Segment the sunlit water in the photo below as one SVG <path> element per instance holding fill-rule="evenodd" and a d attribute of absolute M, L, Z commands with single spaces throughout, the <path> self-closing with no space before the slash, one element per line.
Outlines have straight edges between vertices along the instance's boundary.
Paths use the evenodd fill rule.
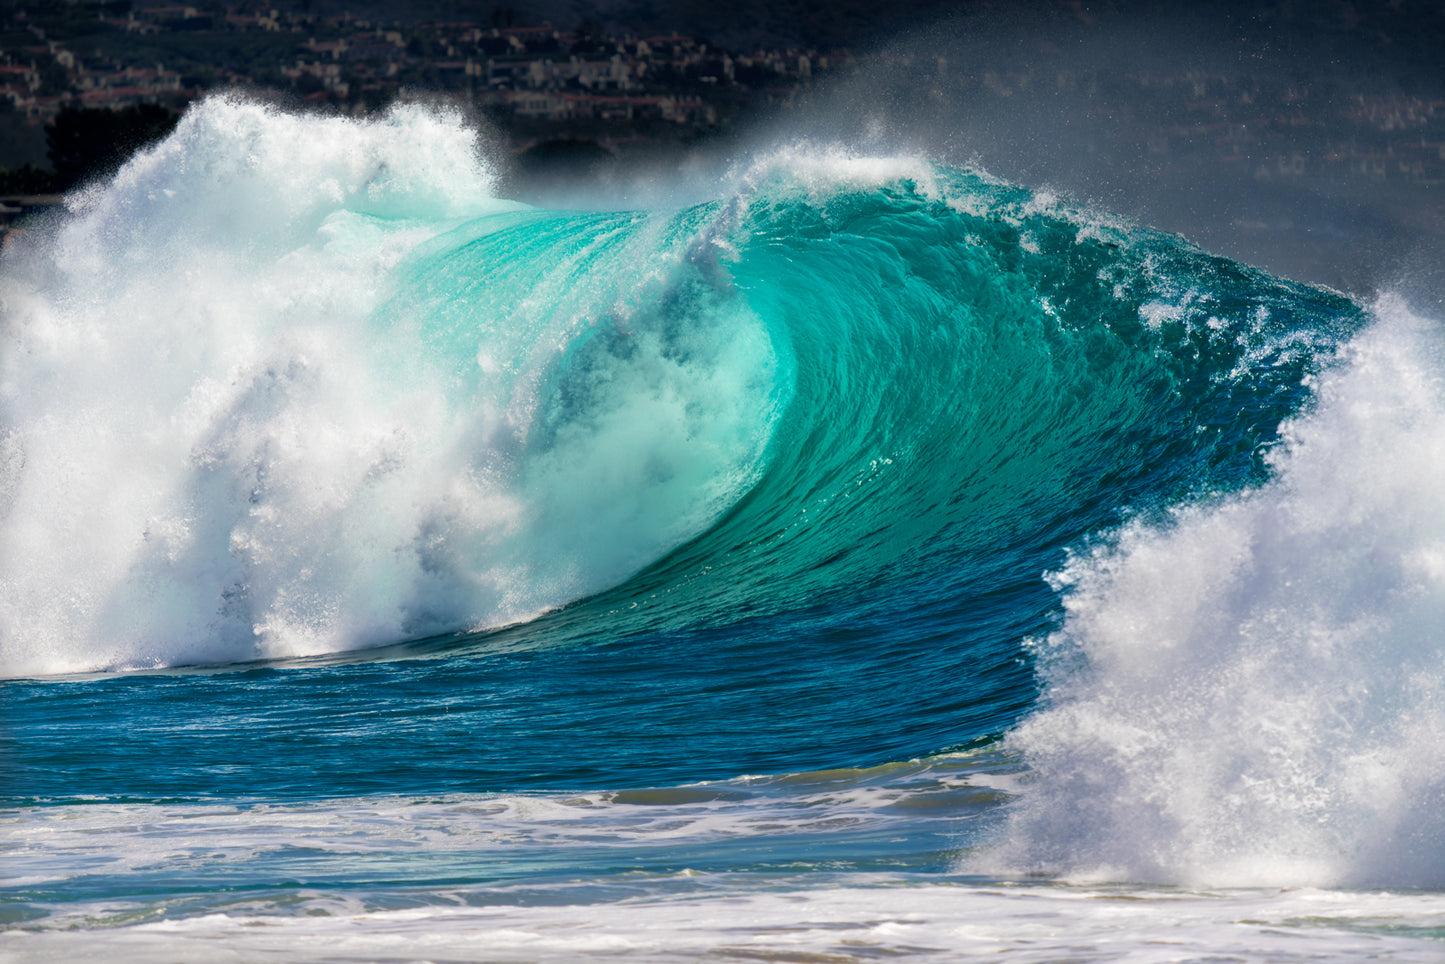
<path fill-rule="evenodd" d="M 295 116 L 220 98 L 192 108 L 175 133 L 4 254 L 0 456 L 1 956 L 17 960 L 561 960 L 578 959 L 951 960 L 1006 951 L 1017 960 L 1440 960 L 1445 922 L 1445 499 L 1440 327 L 1389 296 L 1370 304 L 1272 278 L 1127 222 L 930 160 L 798 147 L 741 162 L 705 203 L 626 212 L 543 211 L 500 198 L 471 133 L 452 117 L 411 107 L 372 122 Z"/>

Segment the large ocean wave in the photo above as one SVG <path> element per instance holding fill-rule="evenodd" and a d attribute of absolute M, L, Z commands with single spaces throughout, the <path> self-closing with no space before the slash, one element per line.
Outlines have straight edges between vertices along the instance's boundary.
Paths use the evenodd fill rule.
<path fill-rule="evenodd" d="M 698 579 L 676 618 L 686 624 L 733 619 L 737 609 L 782 613 L 822 594 L 857 603 L 860 579 L 887 596 L 909 585 L 954 601 L 975 581 L 993 590 L 1003 569 L 1035 566 L 1038 545 L 1062 546 L 1124 506 L 1248 476 L 1250 455 L 1293 404 L 1314 343 L 1358 322 L 1342 298 L 1268 280 L 1167 238 L 1079 213 L 1047 197 L 913 159 L 854 159 L 814 150 L 763 157 L 736 174 L 724 199 L 673 211 L 610 214 L 539 211 L 498 199 L 468 131 L 454 120 L 411 108 L 372 123 L 307 119 L 223 98 L 191 110 L 174 136 L 74 201 L 70 219 L 10 277 L 5 382 L 5 668 L 10 674 L 115 669 L 307 655 L 516 623 L 611 587 L 701 536 L 666 568 L 664 592 Z"/>
<path fill-rule="evenodd" d="M 193 793 L 309 799 L 348 794 L 644 788 L 838 766 L 953 767 L 951 753 L 994 744 L 1026 770 L 1016 804 L 964 865 L 980 872 L 1170 881 L 1440 884 L 1441 713 L 1438 333 L 1395 301 L 1364 307 L 1336 292 L 1285 282 L 1072 201 L 917 157 L 863 157 L 816 144 L 777 149 L 738 163 L 708 200 L 639 211 L 547 211 L 503 199 L 474 133 L 446 112 L 403 107 L 372 121 L 297 116 L 232 97 L 193 106 L 172 136 L 71 200 L 69 213 L 5 251 L 0 457 L 0 668 L 17 695 L 10 732 L 37 740 L 9 782 L 12 798 L 174 800 Z M 125 684 L 128 720 L 115 759 L 67 768 L 44 763 L 49 685 L 20 679 L 203 666 L 231 672 Z M 117 676 L 61 694 L 77 719 L 109 720 Z M 306 759 L 270 753 L 305 717 Z M 214 712 L 250 723 L 187 739 Z M 175 698 L 194 679 L 212 679 L 204 706 Z M 166 767 L 130 765 L 163 752 Z"/>

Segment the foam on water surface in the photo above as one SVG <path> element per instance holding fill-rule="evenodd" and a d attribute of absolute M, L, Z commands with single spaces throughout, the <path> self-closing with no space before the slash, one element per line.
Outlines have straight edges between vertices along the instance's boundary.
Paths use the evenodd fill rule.
<path fill-rule="evenodd" d="M 643 211 L 544 211 L 502 199 L 475 135 L 448 113 L 404 107 L 376 120 L 304 117 L 227 97 L 194 106 L 172 137 L 73 199 L 70 214 L 4 253 L 0 396 L 0 711 L 5 868 L 0 955 L 370 960 L 757 957 L 856 960 L 903 954 L 930 961 L 999 950 L 1023 960 L 1434 959 L 1441 945 L 1442 659 L 1441 340 L 1436 325 L 1387 298 L 1367 309 L 1336 293 L 1288 283 L 1059 197 L 925 160 L 795 145 L 739 165 L 700 201 Z"/>
<path fill-rule="evenodd" d="M 630 886 L 604 907 L 566 901 L 513 904 L 504 891 L 480 897 L 454 891 L 445 903 L 401 908 L 369 908 L 341 900 L 305 896 L 290 915 L 253 914 L 240 904 L 227 913 L 113 928 L 0 933 L 0 955 L 28 961 L 62 961 L 96 953 L 123 963 L 176 955 L 192 961 L 401 961 L 463 959 L 489 962 L 595 960 L 661 961 L 743 959 L 867 962 L 890 956 L 928 962 L 997 955 L 1032 964 L 1058 961 L 1167 963 L 1182 960 L 1227 960 L 1240 962 L 1385 960 L 1414 964 L 1438 961 L 1445 907 L 1438 895 L 1286 891 L 1171 892 L 1146 889 L 983 885 L 878 876 L 856 879 L 846 886 L 814 880 L 795 890 L 783 879 L 768 889 L 750 888 L 686 875 L 668 887 L 682 896 L 650 897 L 644 882 Z"/>
<path fill-rule="evenodd" d="M 1030 761 L 1034 783 L 1015 812 L 1006 846 L 979 867 L 1037 870 L 1110 879 L 1245 883 L 1388 884 L 1439 887 L 1445 878 L 1445 583 L 1439 562 L 1445 539 L 1445 507 L 1439 483 L 1445 468 L 1445 393 L 1440 328 L 1388 298 L 1376 306 L 1377 324 L 1343 348 L 1335 366 L 1317 378 L 1313 408 L 1286 424 L 1283 442 L 1268 454 L 1275 476 L 1261 488 L 1173 508 L 1164 520 L 1139 520 L 1092 549 L 1080 550 L 1057 578 L 1066 606 L 1062 630 L 1039 642 L 1048 701 L 1008 739 Z"/>

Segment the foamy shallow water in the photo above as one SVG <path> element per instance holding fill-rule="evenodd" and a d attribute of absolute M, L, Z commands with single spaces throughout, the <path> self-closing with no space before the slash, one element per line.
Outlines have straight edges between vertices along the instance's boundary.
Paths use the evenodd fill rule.
<path fill-rule="evenodd" d="M 894 958 L 939 962 L 991 957 L 1023 962 L 1336 961 L 1437 962 L 1445 948 L 1445 892 L 1302 888 L 1177 888 L 1036 879 L 1000 880 L 958 872 L 1001 827 L 1002 806 L 1021 791 L 1019 763 L 1006 755 L 977 752 L 862 771 L 829 771 L 652 789 L 553 796 L 516 795 L 388 796 L 287 803 L 81 803 L 0 813 L 7 853 L 0 888 L 0 961 L 25 961 L 379 961 L 742 960 L 860 962 Z"/>
<path fill-rule="evenodd" d="M 96 927 L 96 922 L 124 920 L 121 906 L 100 904 L 76 912 L 77 930 L 12 930 L 0 935 L 0 959 L 11 961 L 73 961 L 89 957 L 120 962 L 174 959 L 201 963 L 246 961 L 550 961 L 619 959 L 628 961 L 743 960 L 818 962 L 1005 960 L 1012 962 L 1225 962 L 1382 961 L 1436 964 L 1445 950 L 1445 895 L 1305 890 L 1237 890 L 1202 892 L 1032 884 L 937 882 L 886 876 L 861 876 L 832 884 L 691 877 L 680 895 L 645 894 L 604 903 L 573 903 L 561 892 L 555 902 L 510 906 L 506 890 L 426 894 L 427 906 L 375 910 L 356 902 L 299 893 L 288 915 L 247 911 L 244 899 L 225 912 L 188 918 Z"/>

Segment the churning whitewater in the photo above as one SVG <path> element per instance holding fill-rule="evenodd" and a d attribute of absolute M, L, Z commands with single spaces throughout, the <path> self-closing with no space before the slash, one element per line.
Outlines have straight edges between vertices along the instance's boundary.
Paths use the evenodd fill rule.
<path fill-rule="evenodd" d="M 311 654 L 518 621 L 609 586 L 703 529 L 753 480 L 778 400 L 770 395 L 775 364 L 758 321 L 697 278 L 685 225 L 632 216 L 545 215 L 493 197 L 467 130 L 415 109 L 374 125 L 286 116 L 259 106 L 218 100 L 190 113 L 172 138 L 78 201 L 47 252 L 36 288 L 8 294 L 16 334 L 6 371 L 8 495 L 4 580 L 6 669 L 24 673 L 130 668 Z"/>
<path fill-rule="evenodd" d="M 232 96 L 193 105 L 174 133 L 8 247 L 0 261 L 0 658 L 6 872 L 0 891 L 0 956 L 314 960 L 797 957 L 860 960 L 902 952 L 930 961 L 1006 949 L 1022 960 L 1163 959 L 1163 942 L 1230 959 L 1433 960 L 1445 931 L 1445 502 L 1445 347 L 1438 326 L 1387 295 L 1365 306 L 1339 293 L 1283 281 L 1066 199 L 916 156 L 873 157 L 806 143 L 742 158 L 699 198 L 637 210 L 547 210 L 508 200 L 473 131 L 448 112 L 410 106 L 369 121 L 300 115 Z"/>

